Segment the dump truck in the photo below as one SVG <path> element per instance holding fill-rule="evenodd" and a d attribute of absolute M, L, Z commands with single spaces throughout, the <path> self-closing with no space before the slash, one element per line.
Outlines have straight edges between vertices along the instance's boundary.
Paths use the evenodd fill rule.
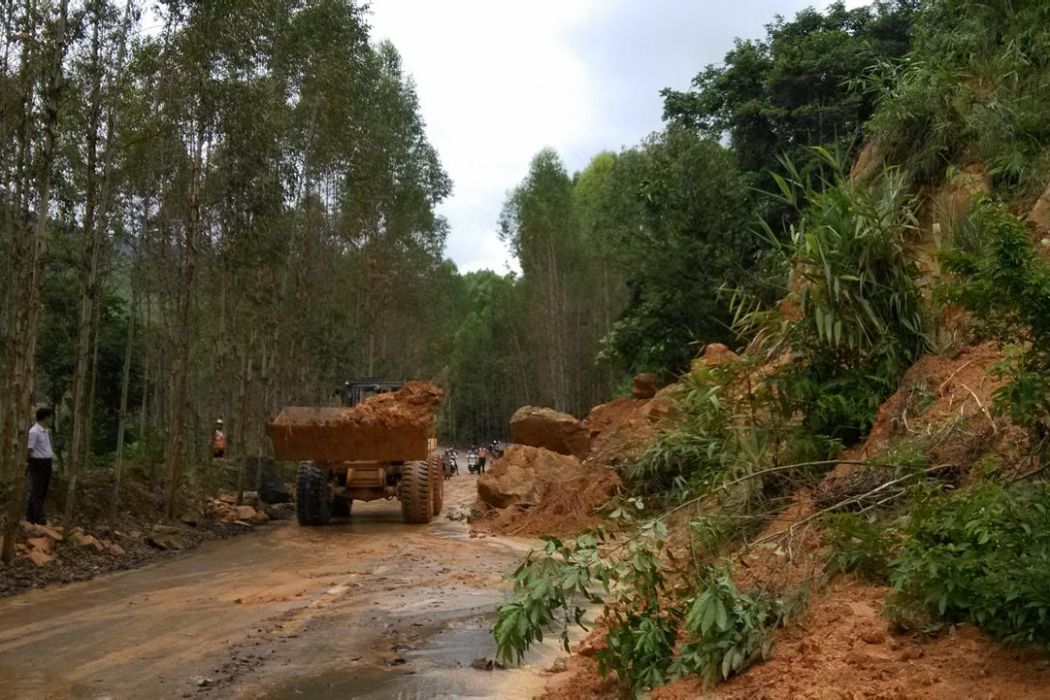
<path fill-rule="evenodd" d="M 407 523 L 425 524 L 440 512 L 443 504 L 443 464 L 435 441 L 436 411 L 443 395 L 440 389 L 424 382 L 388 382 L 372 380 L 358 380 L 346 384 L 340 394 L 343 405 L 334 407 L 287 407 L 267 428 L 276 459 L 299 462 L 296 486 L 296 511 L 299 524 L 305 526 L 325 525 L 334 517 L 350 517 L 353 502 L 397 498 L 400 502 L 403 520 Z"/>

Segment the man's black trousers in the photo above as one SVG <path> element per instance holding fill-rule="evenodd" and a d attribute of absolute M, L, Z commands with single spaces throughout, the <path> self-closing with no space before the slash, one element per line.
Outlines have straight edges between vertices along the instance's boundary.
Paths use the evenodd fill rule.
<path fill-rule="evenodd" d="M 27 520 L 32 523 L 42 524 L 46 522 L 44 511 L 44 504 L 52 474 L 52 459 L 42 459 L 30 458 L 28 465 L 29 487 L 29 494 L 27 516 Z"/>

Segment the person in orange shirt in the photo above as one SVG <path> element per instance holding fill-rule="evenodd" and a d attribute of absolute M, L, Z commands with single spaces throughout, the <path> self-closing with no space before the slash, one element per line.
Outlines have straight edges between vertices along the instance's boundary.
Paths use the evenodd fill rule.
<path fill-rule="evenodd" d="M 217 459 L 225 457 L 226 438 L 222 419 L 217 418 L 212 440 L 212 448 L 213 458 Z"/>

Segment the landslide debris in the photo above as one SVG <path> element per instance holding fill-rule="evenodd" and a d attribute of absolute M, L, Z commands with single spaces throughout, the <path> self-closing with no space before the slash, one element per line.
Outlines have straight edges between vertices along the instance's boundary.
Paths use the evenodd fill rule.
<path fill-rule="evenodd" d="M 863 444 L 842 456 L 847 460 L 877 461 L 896 448 L 903 446 L 921 453 L 931 465 L 943 465 L 964 480 L 974 465 L 988 453 L 996 454 L 1017 470 L 1027 464 L 1021 457 L 1026 441 L 1021 430 L 1004 419 L 992 415 L 993 395 L 1005 382 L 993 372 L 996 365 L 1004 359 L 1001 348 L 993 341 L 963 349 L 953 357 L 929 355 L 923 357 L 905 373 L 898 390 L 880 406 L 874 426 Z M 825 477 L 813 495 L 818 505 L 827 505 L 868 490 L 886 479 L 885 468 L 843 462 Z"/>
<path fill-rule="evenodd" d="M 571 534 L 594 525 L 602 518 L 597 511 L 615 495 L 622 484 L 614 469 L 541 448 L 522 445 L 510 445 L 501 459 L 495 460 L 487 472 L 478 479 L 479 499 L 474 511 L 483 514 L 472 521 L 473 528 L 500 534 L 520 535 Z"/>
<path fill-rule="evenodd" d="M 770 700 L 819 699 L 834 697 L 937 698 L 987 697 L 1010 698 L 1044 698 L 1050 679 L 1050 667 L 1043 652 L 1034 649 L 1018 650 L 993 642 L 973 628 L 962 626 L 934 639 L 894 633 L 883 613 L 886 588 L 841 579 L 819 594 L 796 622 L 776 631 L 772 657 L 715 689 L 704 689 L 698 679 L 684 679 L 652 691 L 651 697 L 662 700 L 702 697 L 742 699 L 761 698 Z"/>
<path fill-rule="evenodd" d="M 515 504 L 530 507 L 539 501 L 545 489 L 564 480 L 566 476 L 576 474 L 580 471 L 582 464 L 576 457 L 559 454 L 547 449 L 515 444 L 508 447 L 502 458 L 495 461 L 490 469 L 479 477 L 477 486 L 480 501 L 493 508 L 502 509 Z"/>
<path fill-rule="evenodd" d="M 591 449 L 591 436 L 583 423 L 571 415 L 546 408 L 531 406 L 525 406 L 518 409 L 511 417 L 510 424 L 513 443 L 543 448 L 564 455 L 572 455 L 583 460 Z"/>
<path fill-rule="evenodd" d="M 650 399 L 623 397 L 594 407 L 583 421 L 546 409 L 526 407 L 515 414 L 531 430 L 523 435 L 534 443 L 510 445 L 503 457 L 494 461 L 478 481 L 479 497 L 472 526 L 478 529 L 500 534 L 533 535 L 547 534 L 568 535 L 593 526 L 601 521 L 600 509 L 621 490 L 623 484 L 616 470 L 619 466 L 640 456 L 656 438 L 655 426 L 673 411 L 673 402 L 668 395 L 672 388 L 658 390 Z M 588 448 L 582 457 L 571 452 L 563 438 L 567 435 L 577 436 L 586 434 Z M 560 445 L 565 453 L 550 448 L 550 444 Z M 556 441 L 543 436 L 560 435 Z"/>

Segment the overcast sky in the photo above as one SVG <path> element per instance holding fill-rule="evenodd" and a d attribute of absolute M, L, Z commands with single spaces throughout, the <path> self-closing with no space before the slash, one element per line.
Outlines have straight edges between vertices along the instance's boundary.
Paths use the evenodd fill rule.
<path fill-rule="evenodd" d="M 827 6 L 827 0 L 467 0 L 372 0 L 373 39 L 390 39 L 401 52 L 406 71 L 414 78 L 429 136 L 454 183 L 454 193 L 440 208 L 450 225 L 447 253 L 464 272 L 488 267 L 501 272 L 517 268 L 497 234 L 497 217 L 508 192 L 524 178 L 531 158 L 546 145 L 557 149 L 571 173 L 583 168 L 594 154 L 633 145 L 661 126 L 662 102 L 658 92 L 665 87 L 684 89 L 704 65 L 720 62 L 736 38 L 762 38 L 765 25 L 778 13 L 789 17 L 805 6 Z M 849 7 L 865 4 L 864 0 L 851 0 Z"/>

